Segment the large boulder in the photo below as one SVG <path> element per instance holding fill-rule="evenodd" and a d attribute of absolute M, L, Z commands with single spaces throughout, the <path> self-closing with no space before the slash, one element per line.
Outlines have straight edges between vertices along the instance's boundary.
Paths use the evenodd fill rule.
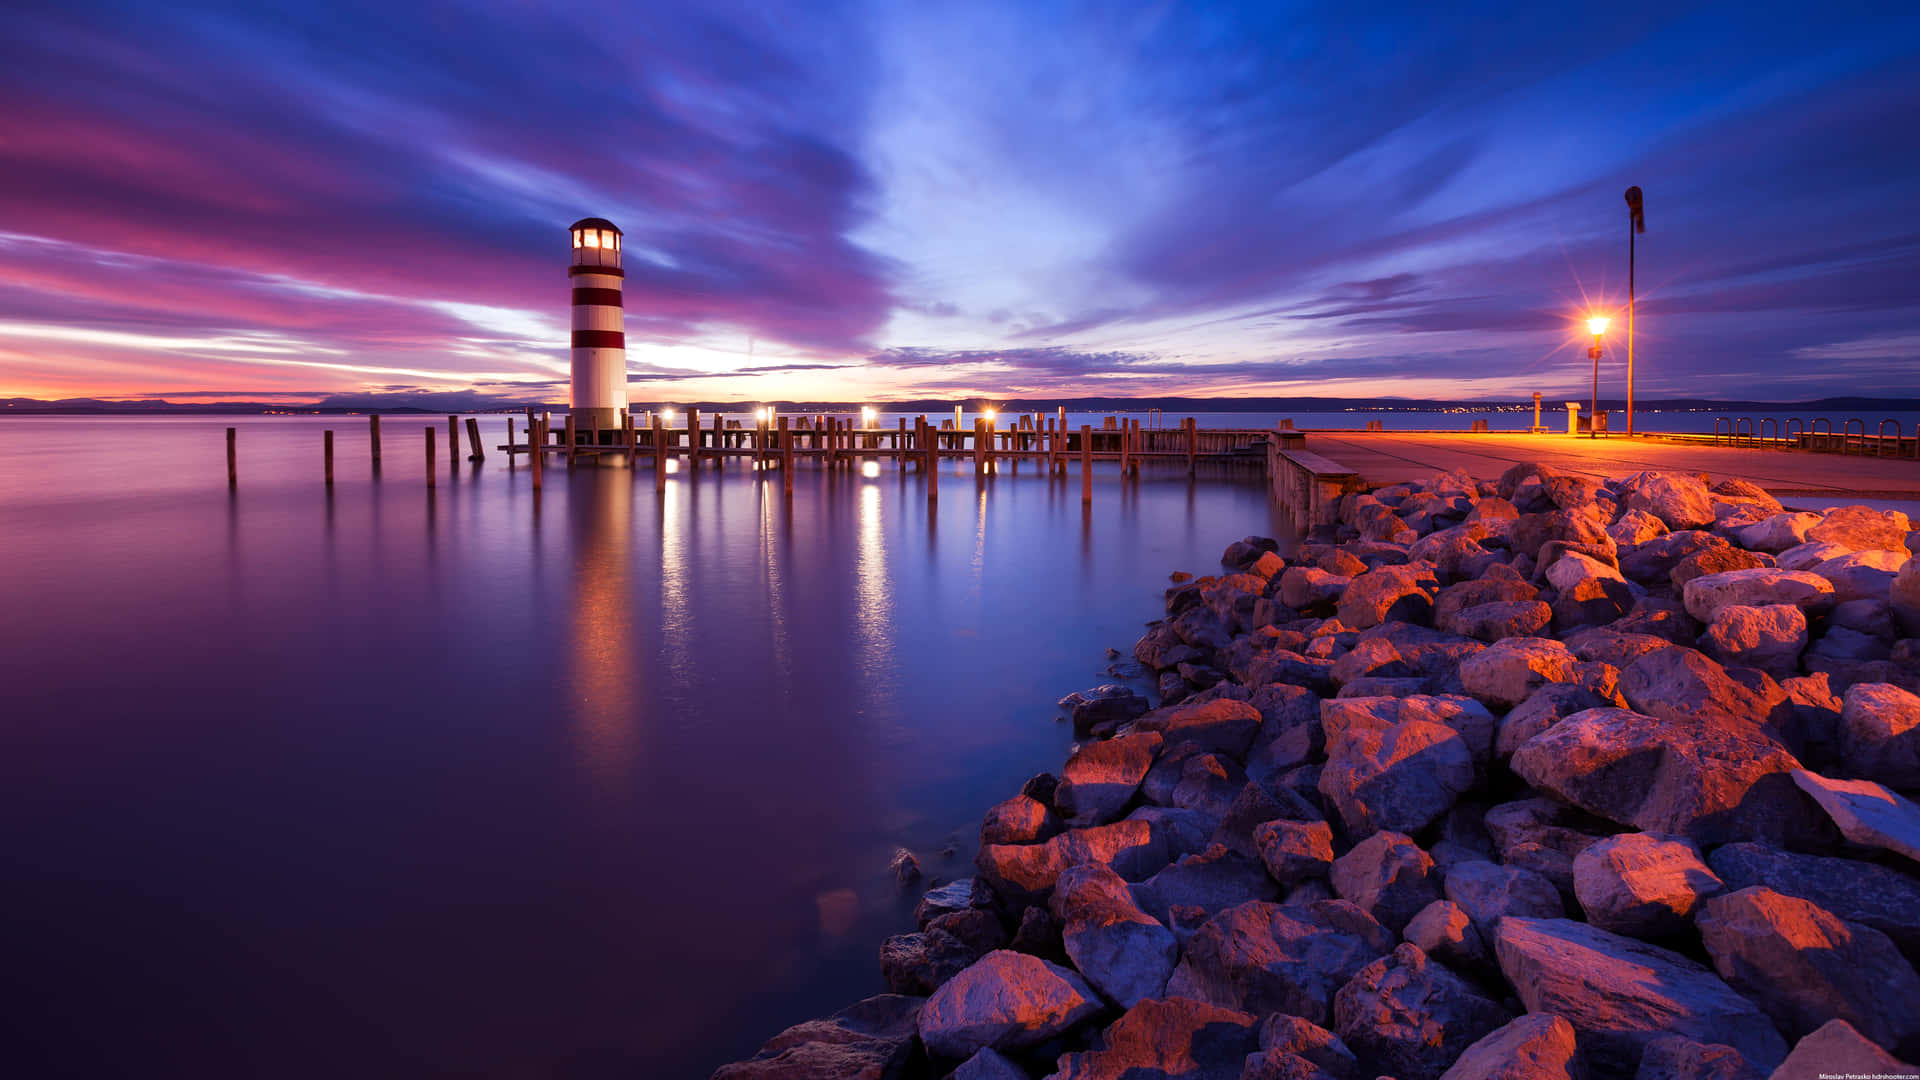
<path fill-rule="evenodd" d="M 1063 1055 L 1050 1080 L 1239 1080 L 1246 1058 L 1259 1049 L 1257 1018 L 1244 1012 L 1192 1000 L 1172 998 L 1138 1002 L 1104 1032 L 1097 1049 Z"/>
<path fill-rule="evenodd" d="M 1261 711 L 1247 701 L 1220 698 L 1164 708 L 1145 714 L 1134 725 L 1134 732 L 1159 732 L 1168 747 L 1189 743 L 1194 744 L 1207 751 L 1225 753 L 1237 758 L 1244 758 L 1262 722 Z"/>
<path fill-rule="evenodd" d="M 1767 1074 L 1759 1069 L 1737 1050 L 1724 1044 L 1704 1043 L 1676 1035 L 1669 1035 L 1654 1039 L 1646 1045 L 1634 1080 L 1767 1080 Z"/>
<path fill-rule="evenodd" d="M 882 944 L 879 955 L 882 978 L 890 993 L 925 996 L 980 958 L 981 952 L 942 929 L 890 936 Z"/>
<path fill-rule="evenodd" d="M 866 998 L 824 1020 L 813 1020 L 796 1025 L 771 1038 L 751 1060 L 721 1066 L 711 1080 L 793 1080 L 803 1077 L 813 1080 L 889 1080 L 902 1074 L 911 1056 L 918 1015 L 925 998 L 887 994 Z"/>
<path fill-rule="evenodd" d="M 1604 699 L 1587 687 L 1574 683 L 1550 683 L 1537 689 L 1499 721 L 1494 756 L 1505 761 L 1525 742 L 1568 716 L 1588 709 L 1605 707 L 1616 703 Z"/>
<path fill-rule="evenodd" d="M 1125 881 L 1107 867 L 1093 865 L 1070 868 L 1060 876 L 1048 906 L 1062 924 L 1064 949 L 1074 966 L 1102 996 L 1126 1009 L 1144 999 L 1162 995 L 1178 957 L 1178 945 L 1171 931 L 1138 907 Z"/>
<path fill-rule="evenodd" d="M 1095 991 L 1075 972 L 1022 953 L 1000 950 L 990 953 L 942 985 L 923 1005 L 918 1016 L 919 1037 L 931 1054 L 943 1058 L 962 1060 L 987 1047 L 1002 1051 L 1027 1049 L 1055 1038 L 1099 1014 L 1104 1007 Z"/>
<path fill-rule="evenodd" d="M 1811 571 L 1827 580 L 1834 587 L 1834 600 L 1836 604 L 1857 600 L 1877 600 L 1887 598 L 1899 571 L 1909 560 L 1904 549 L 1898 553 L 1880 550 L 1850 553 L 1825 560 L 1813 567 Z"/>
<path fill-rule="evenodd" d="M 965 1061 L 951 1074 L 948 1080 L 1028 1080 L 1027 1073 L 1006 1056 L 990 1048 L 983 1048 Z"/>
<path fill-rule="evenodd" d="M 1116 738 L 1086 744 L 1067 761 L 1055 794 L 1055 804 L 1071 825 L 1081 826 L 1103 824 L 1118 817 L 1137 792 L 1163 743 L 1162 736 L 1153 732 L 1138 732 Z"/>
<path fill-rule="evenodd" d="M 1702 576 L 1735 571 L 1771 567 L 1774 561 L 1769 557 L 1730 547 L 1715 547 L 1698 551 L 1682 560 L 1669 572 L 1669 580 L 1675 593 L 1682 593 L 1687 583 Z"/>
<path fill-rule="evenodd" d="M 1417 912 L 1440 897 L 1433 859 L 1407 835 L 1383 830 L 1367 838 L 1331 864 L 1330 879 L 1336 894 L 1364 909 L 1386 928 L 1399 932 Z"/>
<path fill-rule="evenodd" d="M 1796 785 L 1814 800 L 1845 839 L 1855 844 L 1894 852 L 1920 863 L 1920 807 L 1872 780 L 1849 781 L 1826 778 L 1804 769 L 1794 769 L 1791 776 Z"/>
<path fill-rule="evenodd" d="M 1828 512 L 1820 523 L 1808 529 L 1807 536 L 1810 541 L 1838 544 L 1852 551 L 1874 550 L 1903 551 L 1910 525 L 1907 515 L 1898 511 L 1882 511 L 1864 506 L 1855 505 L 1836 508 Z"/>
<path fill-rule="evenodd" d="M 1431 620 L 1433 595 L 1438 585 L 1429 567 L 1423 564 L 1379 566 L 1352 579 L 1343 592 L 1337 605 L 1338 617 L 1343 624 L 1362 630 L 1393 620 L 1425 623 Z"/>
<path fill-rule="evenodd" d="M 1090 863 L 1106 865 L 1130 880 L 1145 879 L 1174 858 L 1167 830 L 1144 818 L 1130 818 L 1103 826 L 1070 830 L 1041 844 L 991 845 L 982 848 L 975 863 L 997 894 L 1012 901 L 1039 899 L 1051 890 L 1059 874 L 1070 867 Z"/>
<path fill-rule="evenodd" d="M 1203 851 L 1184 856 L 1146 880 L 1132 886 L 1132 894 L 1143 910 L 1166 924 L 1175 921 L 1174 911 L 1184 909 L 1196 922 L 1220 911 L 1253 900 L 1269 901 L 1277 899 L 1280 891 L 1258 860 L 1218 845 L 1212 845 Z"/>
<path fill-rule="evenodd" d="M 1608 534 L 1620 547 L 1627 547 L 1655 539 L 1669 531 L 1665 523 L 1655 516 L 1643 510 L 1628 510 L 1607 529 Z"/>
<path fill-rule="evenodd" d="M 1849 921 L 1871 926 L 1892 938 L 1911 958 L 1920 959 L 1920 880 L 1888 867 L 1848 859 L 1788 852 L 1758 843 L 1735 843 L 1716 848 L 1707 861 L 1729 890 L 1764 885 L 1790 896 L 1803 898 Z"/>
<path fill-rule="evenodd" d="M 1491 643 L 1507 638 L 1536 636 L 1548 630 L 1553 620 L 1553 608 L 1545 602 L 1533 601 L 1505 601 L 1481 604 L 1459 609 L 1444 627 L 1451 632 Z"/>
<path fill-rule="evenodd" d="M 1419 947 L 1430 956 L 1458 970 L 1483 970 L 1492 967 L 1492 954 L 1489 946 L 1474 925 L 1469 915 L 1456 903 L 1443 899 L 1434 901 L 1415 915 L 1408 923 L 1403 933 L 1405 941 Z"/>
<path fill-rule="evenodd" d="M 1760 522 L 1735 529 L 1732 534 L 1736 542 L 1748 550 L 1777 554 L 1805 542 L 1808 530 L 1822 522 L 1822 515 L 1806 512 L 1783 512 L 1774 514 Z"/>
<path fill-rule="evenodd" d="M 1294 566 L 1286 569 L 1281 576 L 1280 599 L 1286 606 L 1301 612 L 1317 615 L 1332 614 L 1353 579 L 1351 576 L 1332 573 L 1318 567 Z"/>
<path fill-rule="evenodd" d="M 1392 948 L 1392 935 L 1358 908 L 1344 901 L 1330 900 L 1304 906 L 1251 902 L 1212 917 L 1190 940 L 1168 987 L 1169 996 L 1191 998 L 1262 1015 L 1282 1011 L 1323 1025 L 1329 1020 L 1332 995 L 1361 969 Z"/>
<path fill-rule="evenodd" d="M 1529 1014 L 1515 1019 L 1468 1046 L 1442 1076 L 1440 1080 L 1578 1080 L 1583 1074 L 1577 1059 L 1577 1033 L 1565 1019 L 1549 1014 Z"/>
<path fill-rule="evenodd" d="M 1647 1043 L 1660 1035 L 1677 1034 L 1699 1041 L 1729 1044 L 1762 1068 L 1771 1068 L 1785 1056 L 1787 1046 L 1764 1013 L 1709 971 L 1677 953 L 1570 920 L 1509 917 L 1501 921 L 1494 941 L 1500 967 L 1529 1013 L 1553 1013 L 1565 1019 L 1575 1028 L 1582 1055 L 1600 1075 L 1630 1075 Z"/>
<path fill-rule="evenodd" d="M 1764 607 L 1729 605 L 1719 608 L 1701 643 L 1702 650 L 1724 664 L 1756 668 L 1778 678 L 1791 677 L 1798 673 L 1800 657 L 1808 643 L 1807 621 L 1801 608 L 1790 604 L 1775 604 Z"/>
<path fill-rule="evenodd" d="M 1525 638 L 1515 637 L 1498 641 L 1463 662 L 1460 667 L 1460 678 L 1468 693 L 1490 706 L 1505 709 L 1518 705 L 1541 686 L 1551 683 L 1573 681 L 1579 661 L 1565 645 L 1551 638 Z"/>
<path fill-rule="evenodd" d="M 1548 566 L 1545 576 L 1556 592 L 1552 607 L 1554 624 L 1562 628 L 1603 625 L 1622 617 L 1633 609 L 1638 587 L 1629 584 L 1613 565 L 1579 552 L 1568 551 Z"/>
<path fill-rule="evenodd" d="M 1446 867 L 1444 886 L 1446 897 L 1464 911 L 1484 940 L 1492 938 L 1500 921 L 1506 917 L 1557 918 L 1564 914 L 1560 892 L 1551 881 L 1539 873 L 1516 866 L 1496 864 L 1486 860 L 1467 860 Z"/>
<path fill-rule="evenodd" d="M 1794 847 L 1821 842 L 1828 834 L 1794 786 L 1791 773 L 1800 766 L 1794 757 L 1757 730 L 1722 721 L 1674 723 L 1622 709 L 1592 709 L 1564 719 L 1522 745 L 1510 760 L 1513 770 L 1535 787 L 1603 818 L 1644 831 L 1685 835 L 1700 845 L 1752 839 L 1791 841 Z"/>
<path fill-rule="evenodd" d="M 1684 530 L 1638 544 L 1621 555 L 1620 566 L 1623 576 L 1647 586 L 1669 586 L 1672 570 L 1689 557 L 1708 549 L 1725 549 L 1731 546 L 1724 538 L 1712 533 L 1696 530 Z"/>
<path fill-rule="evenodd" d="M 1470 1045 L 1509 1022 L 1511 1015 L 1443 966 L 1433 963 L 1417 946 L 1402 944 L 1390 955 L 1365 966 L 1335 996 L 1336 1031 L 1361 1060 L 1401 1080 L 1437 1080 Z"/>
<path fill-rule="evenodd" d="M 1902 632 L 1911 637 L 1920 637 L 1920 559 L 1910 559 L 1897 574 L 1890 589 L 1889 600 L 1893 615 Z"/>
<path fill-rule="evenodd" d="M 1687 582 L 1684 593 L 1686 611 L 1701 622 L 1710 624 L 1720 608 L 1732 605 L 1759 607 L 1783 603 L 1796 605 L 1806 612 L 1822 612 L 1833 605 L 1834 593 L 1832 584 L 1817 574 L 1805 571 L 1759 568 L 1704 575 Z"/>
<path fill-rule="evenodd" d="M 1788 1056 L 1772 1074 L 1771 1080 L 1812 1080 L 1819 1077 L 1911 1076 L 1916 1070 L 1913 1066 L 1898 1059 L 1864 1037 L 1843 1020 L 1832 1020 L 1799 1041 Z"/>
<path fill-rule="evenodd" d="M 1630 510 L 1643 510 L 1657 517 L 1671 529 L 1684 530 L 1705 528 L 1715 522 L 1714 499 L 1705 484 L 1692 477 L 1675 474 L 1657 473 L 1647 474 L 1628 494 L 1626 505 Z"/>
<path fill-rule="evenodd" d="M 1783 725 L 1792 715 L 1787 693 L 1769 679 L 1745 681 L 1734 678 L 1724 667 L 1698 651 L 1681 647 L 1650 652 L 1632 663 L 1621 675 L 1619 688 L 1627 703 L 1640 712 L 1672 723 L 1691 725 L 1706 719 L 1737 730 L 1756 730 L 1769 725 Z"/>
<path fill-rule="evenodd" d="M 1851 775 L 1884 783 L 1898 789 L 1920 789 L 1920 697 L 1890 683 L 1855 683 L 1845 693 L 1838 733 L 1842 763 Z"/>
<path fill-rule="evenodd" d="M 1324 821 L 1310 821 L 1279 819 L 1266 822 L 1254 828 L 1253 838 L 1262 862 L 1273 879 L 1281 885 L 1290 887 L 1304 880 L 1327 877 L 1334 859 L 1331 825 Z"/>
<path fill-rule="evenodd" d="M 981 832 L 981 845 L 1002 844 L 1029 844 L 1043 842 L 1062 831 L 1063 825 L 1048 805 L 1023 793 L 1014 796 L 990 808 L 983 820 Z"/>
<path fill-rule="evenodd" d="M 1575 895 L 1589 922 L 1610 931 L 1640 938 L 1659 937 L 1683 932 L 1690 926 L 1694 913 L 1704 899 L 1721 893 L 1724 885 L 1702 860 L 1698 849 L 1687 839 L 1643 833 L 1629 833 L 1603 839 L 1587 847 L 1574 860 Z"/>
<path fill-rule="evenodd" d="M 1382 830 L 1413 834 L 1446 812 L 1476 779 L 1474 752 L 1465 737 L 1456 729 L 1430 720 L 1413 719 L 1386 726 L 1354 725 L 1329 738 L 1328 759 L 1318 781 L 1318 789 L 1353 834 L 1360 837 Z"/>
<path fill-rule="evenodd" d="M 1359 1080 L 1361 1072 L 1360 1064 L 1351 1050 L 1336 1034 L 1303 1018 L 1278 1013 L 1266 1017 L 1261 1023 L 1259 1036 L 1262 1055 L 1249 1058 L 1243 1080 L 1279 1080 L 1283 1078 L 1301 1078 L 1311 1075 L 1286 1058 L 1296 1058 L 1334 1080 Z"/>
<path fill-rule="evenodd" d="M 1077 733 L 1086 734 L 1098 725 L 1123 723 L 1145 713 L 1151 707 L 1147 700 L 1125 685 L 1109 684 L 1070 694 L 1060 700 L 1059 706 L 1068 712 Z M 1136 658 L 1148 663 L 1148 657 L 1139 655 L 1144 646 L 1149 656 L 1157 660 L 1165 657 L 1168 650 L 1180 644 L 1171 629 L 1167 629 L 1165 641 L 1157 639 L 1150 645 L 1145 637 L 1135 648 Z M 1180 661 L 1176 659 L 1171 663 L 1149 665 L 1172 667 Z"/>
<path fill-rule="evenodd" d="M 1702 940 L 1723 980 L 1759 1003 L 1790 1039 L 1801 1038 L 1832 1019 L 1844 1019 L 1872 1041 L 1897 1049 L 1920 1037 L 1920 977 L 1890 940 L 1877 930 L 1841 919 L 1810 902 L 1757 885 L 1708 900 L 1698 920 Z"/>

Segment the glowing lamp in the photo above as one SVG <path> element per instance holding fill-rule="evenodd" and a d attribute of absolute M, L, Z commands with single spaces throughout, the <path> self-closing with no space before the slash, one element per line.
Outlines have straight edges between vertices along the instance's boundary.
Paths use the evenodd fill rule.
<path fill-rule="evenodd" d="M 1610 323 L 1610 318 L 1603 316 L 1597 316 L 1587 319 L 1588 330 L 1597 337 L 1604 334 Z"/>
<path fill-rule="evenodd" d="M 994 420 L 996 416 L 996 410 L 989 408 L 983 411 L 984 418 L 990 422 Z"/>
<path fill-rule="evenodd" d="M 668 407 L 664 407 L 660 410 L 660 414 L 664 423 L 671 423 L 675 416 L 674 410 Z"/>

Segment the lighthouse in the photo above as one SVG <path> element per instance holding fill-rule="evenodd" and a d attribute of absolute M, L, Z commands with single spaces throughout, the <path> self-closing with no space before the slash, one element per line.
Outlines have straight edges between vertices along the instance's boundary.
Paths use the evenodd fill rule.
<path fill-rule="evenodd" d="M 579 431 L 593 427 L 604 433 L 618 431 L 620 415 L 628 406 L 622 295 L 624 272 L 621 266 L 621 230 L 605 219 L 589 216 L 570 225 L 572 253 L 569 275 L 572 287 L 571 382 L 570 409 Z"/>

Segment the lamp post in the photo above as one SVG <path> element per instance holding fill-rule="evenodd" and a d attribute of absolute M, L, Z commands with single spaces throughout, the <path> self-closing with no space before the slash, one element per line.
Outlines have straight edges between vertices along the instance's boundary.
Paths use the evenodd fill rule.
<path fill-rule="evenodd" d="M 1627 433 L 1630 438 L 1634 434 L 1635 386 L 1634 330 L 1635 320 L 1635 251 L 1637 234 L 1645 233 L 1645 222 L 1642 189 L 1636 185 L 1627 189 L 1623 196 L 1630 210 L 1629 253 L 1629 310 L 1627 340 Z"/>
<path fill-rule="evenodd" d="M 1589 438 L 1597 438 L 1598 422 L 1597 394 L 1598 390 L 1598 365 L 1602 352 L 1602 344 L 1603 336 L 1610 322 L 1610 318 L 1603 316 L 1592 316 L 1587 321 L 1588 330 L 1593 334 L 1593 343 L 1588 352 L 1593 365 L 1592 402 L 1589 423 Z"/>

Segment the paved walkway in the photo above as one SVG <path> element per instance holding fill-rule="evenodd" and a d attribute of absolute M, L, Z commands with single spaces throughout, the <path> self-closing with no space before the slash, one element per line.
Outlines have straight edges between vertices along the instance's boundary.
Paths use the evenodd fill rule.
<path fill-rule="evenodd" d="M 1777 496 L 1840 497 L 1892 500 L 1920 500 L 1920 461 L 1755 448 L 1708 446 L 1615 438 L 1589 439 L 1554 435 L 1439 433 L 1408 434 L 1316 431 L 1306 434 L 1306 449 L 1354 469 L 1372 486 L 1427 478 L 1435 472 L 1458 468 L 1477 479 L 1493 479 L 1514 463 L 1536 461 L 1599 479 L 1644 470 L 1706 473 L 1713 479 L 1738 478 L 1753 482 Z"/>

